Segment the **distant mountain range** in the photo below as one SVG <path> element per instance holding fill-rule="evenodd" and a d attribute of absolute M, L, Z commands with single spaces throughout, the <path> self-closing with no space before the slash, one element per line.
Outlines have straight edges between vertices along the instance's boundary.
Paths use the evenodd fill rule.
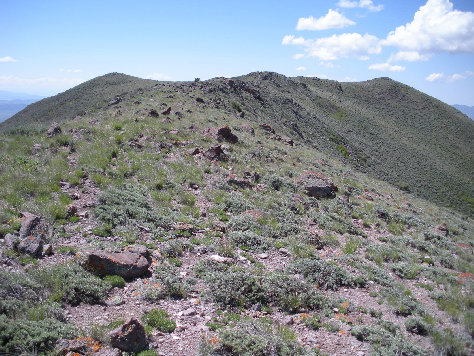
<path fill-rule="evenodd" d="M 0 91 L 0 123 L 6 120 L 18 112 L 24 109 L 28 105 L 37 101 L 43 99 L 43 97 L 35 95 L 24 93 L 20 93 L 5 91 Z"/>
<path fill-rule="evenodd" d="M 473 120 L 474 120 L 474 106 L 460 105 L 456 104 L 452 106 L 454 107 L 460 111 Z"/>

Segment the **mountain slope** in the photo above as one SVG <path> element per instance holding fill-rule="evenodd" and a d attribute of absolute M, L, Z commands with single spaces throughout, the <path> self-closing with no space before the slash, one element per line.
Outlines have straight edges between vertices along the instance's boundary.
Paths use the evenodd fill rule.
<path fill-rule="evenodd" d="M 220 113 L 235 112 L 237 107 L 250 122 L 271 124 L 288 136 L 331 154 L 337 154 L 342 159 L 360 169 L 420 196 L 472 214 L 474 190 L 471 177 L 474 166 L 474 122 L 451 107 L 412 88 L 387 78 L 381 78 L 359 83 L 339 83 L 334 81 L 300 77 L 290 78 L 275 73 L 259 72 L 231 79 L 219 78 L 197 83 L 165 83 L 141 79 L 115 73 L 94 79 L 55 97 L 46 99 L 29 107 L 0 125 L 0 131 L 24 125 L 41 124 L 71 119 L 75 116 L 107 107 L 110 100 L 119 95 L 126 101 L 143 96 L 144 91 L 151 90 L 157 92 L 182 93 L 182 101 L 188 105 L 194 104 L 197 97 L 203 100 L 202 110 L 215 110 Z"/>

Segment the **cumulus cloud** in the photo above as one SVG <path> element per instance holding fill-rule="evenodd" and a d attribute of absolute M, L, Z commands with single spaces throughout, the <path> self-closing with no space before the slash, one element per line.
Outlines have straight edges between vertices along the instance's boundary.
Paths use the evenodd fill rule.
<path fill-rule="evenodd" d="M 433 73 L 429 75 L 425 78 L 426 81 L 433 82 L 441 79 L 444 78 L 444 74 L 442 73 Z"/>
<path fill-rule="evenodd" d="M 376 37 L 368 34 L 362 35 L 358 33 L 345 33 L 340 35 L 333 35 L 330 37 L 321 38 L 314 40 L 301 37 L 296 38 L 291 35 L 285 36 L 282 41 L 282 45 L 297 45 L 302 47 L 308 57 L 315 57 L 323 61 L 331 61 L 354 56 L 363 59 L 372 54 L 377 54 L 381 52 L 380 40 Z"/>
<path fill-rule="evenodd" d="M 430 55 L 426 54 L 420 54 L 419 52 L 413 51 L 400 51 L 394 55 L 390 57 L 389 62 L 394 61 L 407 61 L 411 62 L 420 61 L 427 61 L 430 57 Z"/>
<path fill-rule="evenodd" d="M 430 54 L 443 52 L 456 53 L 474 53 L 474 12 L 464 12 L 453 9 L 453 4 L 448 0 L 428 0 L 426 4 L 415 13 L 413 21 L 401 26 L 390 32 L 383 44 L 397 47 L 403 51 L 416 52 L 423 54 Z"/>
<path fill-rule="evenodd" d="M 169 76 L 161 73 L 153 73 L 145 77 L 145 79 L 160 80 L 168 81 L 173 79 Z"/>
<path fill-rule="evenodd" d="M 369 69 L 374 70 L 383 71 L 400 72 L 405 70 L 405 67 L 397 65 L 391 65 L 391 64 L 387 62 L 385 63 L 381 63 L 373 64 L 368 67 Z"/>
<path fill-rule="evenodd" d="M 18 62 L 18 60 L 13 58 L 9 56 L 5 56 L 7 57 L 2 57 L 0 58 L 0 62 L 4 63 L 7 62 Z"/>
<path fill-rule="evenodd" d="M 296 54 L 291 57 L 294 59 L 299 59 L 304 57 L 304 54 L 300 53 Z"/>
<path fill-rule="evenodd" d="M 299 18 L 296 29 L 299 30 L 318 30 L 335 29 L 347 27 L 355 24 L 355 22 L 347 18 L 343 15 L 336 11 L 330 9 L 326 15 L 316 19 L 312 16 L 305 18 Z"/>
<path fill-rule="evenodd" d="M 296 70 L 299 71 L 306 71 L 307 68 L 303 66 L 299 66 L 301 67 L 297 67 Z"/>
<path fill-rule="evenodd" d="M 344 8 L 365 8 L 369 10 L 369 11 L 376 12 L 383 10 L 383 5 L 374 5 L 372 0 L 363 0 L 355 1 L 345 0 L 341 0 L 338 2 L 338 6 Z"/>
<path fill-rule="evenodd" d="M 453 74 L 446 79 L 451 82 L 461 80 L 468 79 L 466 78 L 470 77 L 474 75 L 474 73 L 470 71 L 465 71 L 465 72 L 461 74 L 457 73 Z"/>

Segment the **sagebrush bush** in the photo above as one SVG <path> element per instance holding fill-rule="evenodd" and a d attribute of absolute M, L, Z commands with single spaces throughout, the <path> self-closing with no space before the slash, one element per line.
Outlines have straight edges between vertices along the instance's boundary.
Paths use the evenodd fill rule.
<path fill-rule="evenodd" d="M 224 198 L 223 203 L 223 208 L 225 211 L 230 212 L 235 214 L 239 214 L 244 212 L 252 208 L 251 204 L 243 197 L 241 195 L 234 192 L 232 192 Z"/>
<path fill-rule="evenodd" d="M 371 343 L 371 354 L 376 355 L 397 355 L 424 356 L 427 354 L 424 350 L 405 339 L 399 334 L 393 334 L 383 328 L 376 326 L 363 325 L 353 327 L 350 333 L 360 341 Z"/>
<path fill-rule="evenodd" d="M 47 352 L 53 349 L 58 339 L 63 338 L 72 338 L 75 334 L 75 330 L 72 325 L 64 323 L 56 319 L 49 318 L 35 321 L 26 320 L 22 319 L 12 320 L 5 315 L 0 314 L 0 353 L 11 354 L 18 354 L 18 352 Z"/>
<path fill-rule="evenodd" d="M 268 240 L 268 239 L 255 233 L 251 231 L 236 231 L 229 234 L 230 239 L 238 246 L 242 249 L 247 250 L 254 252 L 261 252 L 266 251 L 270 248 L 272 244 Z"/>
<path fill-rule="evenodd" d="M 429 331 L 431 330 L 431 326 L 425 321 L 420 317 L 416 316 L 415 317 L 411 317 L 407 318 L 405 322 L 405 326 L 407 330 L 408 331 L 415 334 L 424 335 L 422 336 L 428 335 Z"/>
<path fill-rule="evenodd" d="M 297 273 L 301 274 L 311 283 L 318 285 L 318 288 L 336 290 L 342 286 L 349 286 L 347 287 L 364 285 L 365 283 L 364 279 L 351 276 L 344 268 L 332 262 L 326 262 L 318 258 L 302 258 L 289 265 L 287 269 L 290 273 Z"/>
<path fill-rule="evenodd" d="M 420 266 L 417 265 L 412 263 L 403 262 L 400 262 L 393 264 L 390 266 L 393 272 L 398 276 L 405 279 L 413 279 L 417 277 L 420 271 Z"/>
<path fill-rule="evenodd" d="M 173 265 L 168 265 L 160 264 L 155 269 L 155 276 L 156 280 L 160 283 L 166 288 L 166 292 L 169 297 L 174 298 L 184 298 L 187 293 L 185 286 L 182 282 L 180 276 L 179 271 L 177 267 Z"/>
<path fill-rule="evenodd" d="M 51 293 L 50 298 L 57 301 L 61 300 L 72 305 L 76 305 L 80 303 L 86 303 L 90 304 L 99 303 L 103 303 L 106 299 L 110 284 L 93 275 L 75 263 L 66 263 L 40 269 L 33 272 L 34 278 L 38 279 Z"/>
<path fill-rule="evenodd" d="M 216 341 L 204 339 L 201 345 L 200 354 L 204 356 L 219 355 L 226 356 L 239 355 L 245 356 L 260 355 L 292 355 L 297 356 L 310 355 L 311 353 L 298 343 L 295 333 L 287 327 L 272 324 L 271 320 L 257 319 L 245 319 L 230 327 L 220 330 Z"/>

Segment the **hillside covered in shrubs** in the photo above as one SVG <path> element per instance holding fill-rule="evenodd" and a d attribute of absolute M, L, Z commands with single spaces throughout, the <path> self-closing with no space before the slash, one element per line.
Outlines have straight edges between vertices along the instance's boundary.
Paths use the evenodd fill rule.
<path fill-rule="evenodd" d="M 122 352 L 143 355 L 470 355 L 474 332 L 473 293 L 472 149 L 473 123 L 453 109 L 386 77 L 363 83 L 339 83 L 311 78 L 289 78 L 273 73 L 253 73 L 239 78 L 181 83 L 156 82 L 114 74 L 92 80 L 55 97 L 40 101 L 0 125 L 0 354 L 118 355 Z"/>

